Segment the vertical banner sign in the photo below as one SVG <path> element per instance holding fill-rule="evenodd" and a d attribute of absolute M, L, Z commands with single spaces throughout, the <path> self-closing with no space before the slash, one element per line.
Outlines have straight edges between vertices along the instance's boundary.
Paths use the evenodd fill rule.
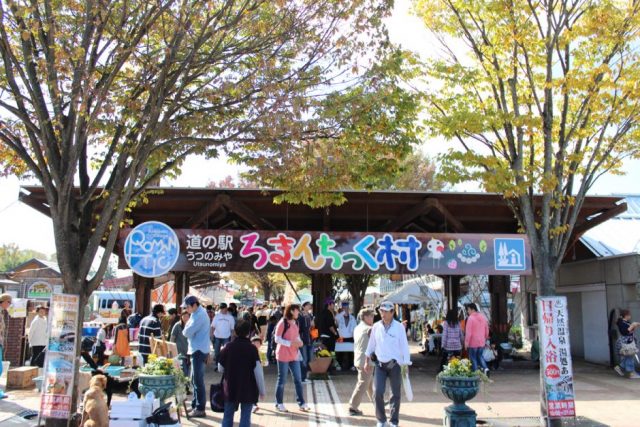
<path fill-rule="evenodd" d="M 563 295 L 553 297 L 537 297 L 538 311 L 538 322 L 540 329 L 540 341 L 541 366 L 544 376 L 544 392 L 547 405 L 549 418 L 575 417 L 575 399 L 572 372 L 572 363 L 570 351 L 568 314 L 567 313 L 567 299 Z"/>
<path fill-rule="evenodd" d="M 74 375 L 76 364 L 75 350 L 76 340 L 76 330 L 78 322 L 79 296 L 68 294 L 52 294 L 49 315 L 49 338 L 44 369 L 40 414 L 42 418 L 55 418 L 68 419 L 71 415 L 71 402 L 74 385 Z"/>

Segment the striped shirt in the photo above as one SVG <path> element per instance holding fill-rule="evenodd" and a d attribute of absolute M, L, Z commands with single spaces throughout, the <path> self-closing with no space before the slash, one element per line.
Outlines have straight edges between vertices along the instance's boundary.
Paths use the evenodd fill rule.
<path fill-rule="evenodd" d="M 157 317 L 153 315 L 149 315 L 142 319 L 140 323 L 140 329 L 138 337 L 139 341 L 139 352 L 141 355 L 145 355 L 151 354 L 150 339 L 151 335 L 156 338 L 161 339 L 162 335 L 161 323 Z"/>

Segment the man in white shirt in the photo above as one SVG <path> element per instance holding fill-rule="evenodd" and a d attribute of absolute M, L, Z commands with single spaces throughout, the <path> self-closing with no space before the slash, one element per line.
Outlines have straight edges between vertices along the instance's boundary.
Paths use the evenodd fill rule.
<path fill-rule="evenodd" d="M 349 302 L 346 301 L 342 303 L 342 311 L 337 315 L 338 333 L 343 342 L 354 342 L 354 331 L 356 327 L 356 318 L 350 313 L 349 306 Z M 353 352 L 337 352 L 336 355 L 337 360 L 342 370 L 347 370 L 351 369 L 355 371 L 353 364 L 354 355 Z"/>
<path fill-rule="evenodd" d="M 46 309 L 43 305 L 36 308 L 36 315 L 32 321 L 29 328 L 28 338 L 31 349 L 32 356 L 31 357 L 30 366 L 34 366 L 43 367 L 44 361 L 42 357 L 38 358 L 48 343 L 48 321 L 46 315 Z"/>
<path fill-rule="evenodd" d="M 235 325 L 235 318 L 230 314 L 226 303 L 221 303 L 219 306 L 220 312 L 216 314 L 211 324 L 211 336 L 213 337 L 214 351 L 215 362 L 217 367 L 217 359 L 221 348 L 230 341 L 231 335 Z M 217 368 L 213 369 L 217 371 Z"/>
<path fill-rule="evenodd" d="M 397 427 L 399 422 L 400 401 L 401 397 L 402 368 L 406 369 L 411 364 L 409 348 L 405 328 L 401 323 L 393 319 L 394 307 L 391 302 L 383 302 L 380 306 L 380 313 L 382 320 L 374 324 L 366 351 L 365 370 L 370 372 L 375 365 L 374 378 L 375 400 L 377 427 L 385 427 L 387 420 L 385 410 L 384 398 L 387 377 L 390 381 L 392 394 L 390 400 L 391 408 L 391 427 Z"/>

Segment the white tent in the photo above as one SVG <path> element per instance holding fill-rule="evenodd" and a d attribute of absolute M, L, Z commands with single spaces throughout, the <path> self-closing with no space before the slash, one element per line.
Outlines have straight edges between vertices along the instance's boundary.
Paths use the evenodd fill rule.
<path fill-rule="evenodd" d="M 395 304 L 425 304 L 436 307 L 440 306 L 442 303 L 444 298 L 442 292 L 434 290 L 425 284 L 418 281 L 411 281 L 382 299 L 386 302 L 391 302 Z"/>

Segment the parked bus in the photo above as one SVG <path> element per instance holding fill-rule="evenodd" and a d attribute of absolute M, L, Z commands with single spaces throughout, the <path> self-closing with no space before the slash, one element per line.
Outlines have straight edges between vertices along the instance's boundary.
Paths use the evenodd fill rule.
<path fill-rule="evenodd" d="M 122 310 L 127 307 L 134 312 L 135 304 L 135 292 L 107 291 L 94 291 L 89 299 L 89 318 L 91 322 L 104 323 L 117 323 Z"/>

